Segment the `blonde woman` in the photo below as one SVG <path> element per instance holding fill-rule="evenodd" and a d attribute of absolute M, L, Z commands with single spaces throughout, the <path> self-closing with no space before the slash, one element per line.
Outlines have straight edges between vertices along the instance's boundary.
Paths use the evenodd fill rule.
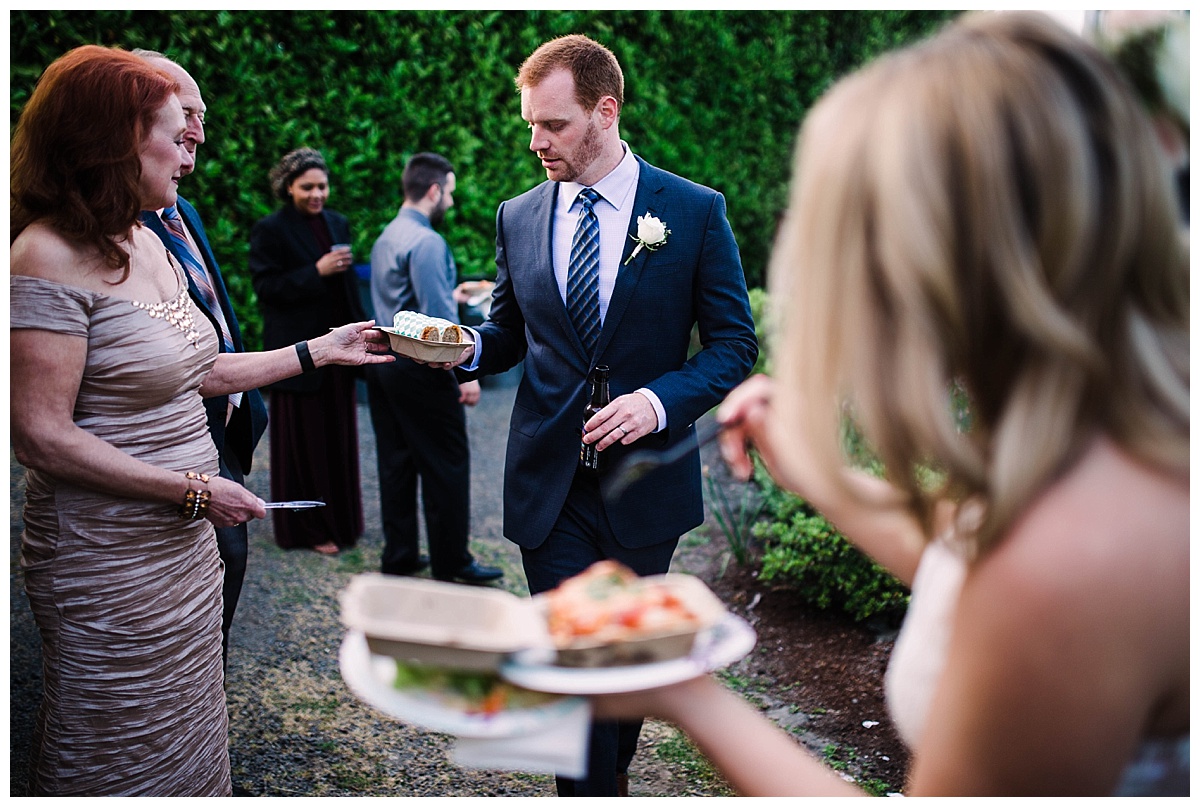
<path fill-rule="evenodd" d="M 776 378 L 755 377 L 736 390 L 721 408 L 724 455 L 738 473 L 749 474 L 748 445 L 756 446 L 778 481 L 812 502 L 864 550 L 913 587 L 913 600 L 886 677 L 889 708 L 913 758 L 907 795 L 1187 794 L 1189 757 L 1188 257 L 1179 237 L 1167 169 L 1136 101 L 1108 63 L 1082 40 L 1041 15 L 981 14 L 966 17 L 928 42 L 881 59 L 834 89 L 809 115 L 802 130 L 790 209 L 771 266 L 773 296 L 787 316 L 776 336 Z M 597 699 L 602 715 L 653 714 L 679 723 L 745 795 L 850 794 L 857 791 L 713 679 L 703 678 L 655 691 Z M 837 436 L 845 415 L 852 415 L 889 469 L 884 481 L 846 469 Z M 948 399 L 953 386 L 970 396 L 971 428 L 959 431 Z M 937 490 L 921 483 L 928 466 L 943 473 Z"/>

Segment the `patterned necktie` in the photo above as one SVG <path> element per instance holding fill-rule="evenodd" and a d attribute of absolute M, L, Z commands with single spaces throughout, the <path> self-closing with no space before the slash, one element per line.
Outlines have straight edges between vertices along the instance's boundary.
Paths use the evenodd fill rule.
<path fill-rule="evenodd" d="M 225 352 L 234 352 L 234 345 L 231 335 L 213 285 L 200 257 L 194 250 L 186 234 L 182 220 L 174 205 L 163 210 L 162 219 L 172 240 L 177 249 L 175 250 L 190 278 L 199 291 L 201 297 L 218 322 Z"/>
<path fill-rule="evenodd" d="M 599 298 L 599 258 L 600 236 L 599 222 L 592 205 L 601 196 L 591 188 L 584 188 L 577 197 L 582 201 L 582 208 L 572 242 L 567 279 L 566 299 L 568 314 L 588 354 L 592 353 L 601 329 Z"/>

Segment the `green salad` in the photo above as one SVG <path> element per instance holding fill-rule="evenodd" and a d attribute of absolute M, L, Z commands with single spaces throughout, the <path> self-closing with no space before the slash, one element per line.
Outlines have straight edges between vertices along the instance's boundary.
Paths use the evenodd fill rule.
<path fill-rule="evenodd" d="M 397 690 L 425 692 L 435 697 L 445 705 L 470 714 L 493 714 L 510 709 L 529 708 L 550 702 L 561 696 L 527 690 L 503 680 L 496 672 L 464 670 L 408 663 L 397 661 L 393 685 Z"/>

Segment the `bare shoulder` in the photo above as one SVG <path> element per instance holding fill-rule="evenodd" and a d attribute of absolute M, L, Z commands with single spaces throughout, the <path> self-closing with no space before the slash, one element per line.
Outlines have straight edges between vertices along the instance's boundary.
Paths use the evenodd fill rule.
<path fill-rule="evenodd" d="M 96 257 L 93 251 L 85 248 L 66 238 L 56 230 L 40 222 L 35 222 L 25 229 L 10 246 L 10 274 L 29 276 L 75 286 L 86 286 L 84 279 L 88 267 L 95 263 Z"/>
<path fill-rule="evenodd" d="M 1041 682 L 1062 703 L 1077 699 L 1114 714 L 1131 707 L 1139 719 L 1169 725 L 1175 720 L 1156 708 L 1187 693 L 1190 640 L 1189 479 L 1143 463 L 1105 439 L 1097 440 L 1065 476 L 1044 491 L 996 548 L 971 569 L 964 585 L 960 614 L 988 637 L 992 650 Z M 1027 691 L 1023 696 L 1031 702 L 1038 700 Z"/>
<path fill-rule="evenodd" d="M 996 547 L 969 568 L 955 612 L 955 626 L 928 726 L 915 755 L 914 793 L 1109 793 L 1139 743 L 1147 736 L 1187 734 L 1189 723 L 1189 642 L 1188 481 L 1141 463 L 1105 440 L 1098 440 L 1066 475 L 1047 488 Z"/>
<path fill-rule="evenodd" d="M 1106 439 L 1098 439 L 1068 473 L 1049 487 L 1014 525 L 1000 547 L 980 565 L 980 573 L 1003 577 L 1006 585 L 1021 585 L 1030 596 L 1039 593 L 1101 611 L 1120 606 L 1121 595 L 1143 594 L 1147 605 L 1171 593 L 1172 585 L 1186 588 L 1189 550 L 1189 482 L 1187 476 L 1177 476 L 1136 459 Z"/>

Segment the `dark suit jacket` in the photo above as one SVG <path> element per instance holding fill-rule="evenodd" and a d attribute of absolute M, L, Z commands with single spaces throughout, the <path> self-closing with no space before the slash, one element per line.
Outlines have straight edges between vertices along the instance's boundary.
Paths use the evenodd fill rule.
<path fill-rule="evenodd" d="M 267 426 L 267 411 L 259 391 L 253 388 L 243 394 L 241 405 L 235 409 L 227 425 L 228 396 L 218 396 L 205 399 L 208 427 L 217 449 L 223 456 L 229 453 L 235 455 L 243 473 L 249 473 L 255 448 Z M 244 351 L 240 329 L 219 268 L 199 215 L 192 205 L 180 196 L 177 202 L 177 208 L 200 251 L 212 278 L 217 298 L 229 329 L 237 352 Z M 156 234 L 182 264 L 182 259 L 177 253 L 164 225 L 152 210 L 141 213 L 141 220 Z M 189 277 L 189 289 L 194 303 L 209 319 L 214 329 L 219 332 L 219 326 L 212 312 Z M 223 343 L 218 339 L 222 351 Z"/>
<path fill-rule="evenodd" d="M 253 226 L 250 238 L 249 264 L 255 289 L 263 316 L 263 348 L 269 350 L 287 346 L 328 333 L 330 328 L 367 319 L 359 295 L 356 273 L 351 269 L 330 279 L 320 277 L 315 262 L 324 255 L 304 218 L 289 204 L 278 211 L 263 218 Z M 295 392 L 313 392 L 321 387 L 325 374 L 323 369 L 274 383 L 272 388 Z M 351 243 L 350 230 L 346 217 L 326 208 L 322 213 L 334 243 Z M 331 299 L 331 286 L 338 291 L 344 290 L 350 315 L 348 319 L 337 318 Z"/>
<path fill-rule="evenodd" d="M 523 547 L 536 547 L 545 540 L 563 505 L 577 465 L 582 415 L 588 394 L 587 377 L 593 364 L 609 364 L 613 398 L 646 386 L 659 397 L 667 413 L 668 429 L 625 447 L 616 445 L 601 454 L 609 471 L 630 451 L 645 448 L 668 449 L 684 440 L 696 444 L 694 422 L 748 375 L 758 354 L 743 269 L 721 194 L 653 167 L 639 159 L 640 175 L 628 233 L 636 234 L 636 217 L 648 213 L 660 218 L 671 232 L 665 245 L 656 251 L 642 250 L 626 265 L 635 241 L 628 240 L 594 358 L 587 355 L 569 319 L 552 270 L 552 222 L 558 183 L 548 181 L 500 206 L 497 216 L 497 283 L 488 320 L 479 327 L 481 358 L 477 375 L 503 372 L 524 358 L 524 370 L 511 417 L 504 485 L 504 529 L 506 537 Z M 647 475 L 606 508 L 620 544 L 636 549 L 675 539 L 704 521 L 698 449 L 681 460 Z M 697 323 L 702 349 L 689 359 L 690 336 Z"/>

